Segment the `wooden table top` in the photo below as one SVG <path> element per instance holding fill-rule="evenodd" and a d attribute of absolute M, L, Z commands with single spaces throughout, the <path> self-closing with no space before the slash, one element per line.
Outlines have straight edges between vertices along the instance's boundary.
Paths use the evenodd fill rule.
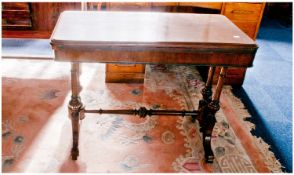
<path fill-rule="evenodd" d="M 65 11 L 60 16 L 51 37 L 51 43 L 56 54 L 56 59 L 62 60 L 61 56 L 70 57 L 65 53 L 64 48 L 76 52 L 75 50 L 86 51 L 102 50 L 105 51 L 115 50 L 132 52 L 137 51 L 142 51 L 187 52 L 223 52 L 244 53 L 255 54 L 257 47 L 255 42 L 223 15 L 215 14 L 161 13 L 163 12 L 108 12 L 86 11 Z M 160 58 L 149 60 L 135 60 L 135 58 L 118 59 L 104 58 L 82 59 L 80 54 L 76 53 L 73 60 L 80 61 L 113 62 L 124 62 L 165 63 L 165 61 L 159 60 Z M 181 61 L 171 60 L 166 63 L 182 63 Z M 198 61 L 183 62 L 184 64 L 193 63 L 198 64 Z M 248 63 L 235 66 L 250 66 L 248 61 Z M 56 53 L 62 48 L 63 55 Z M 229 65 L 232 63 L 224 63 L 224 65 Z M 65 60 L 71 60 L 69 57 Z M 109 54 L 105 57 L 110 57 Z"/>
<path fill-rule="evenodd" d="M 156 43 L 160 42 L 167 43 L 219 43 L 253 45 L 256 43 L 237 27 L 228 19 L 225 16 L 217 14 L 198 14 L 176 13 L 144 12 L 116 12 L 76 11 L 67 11 L 62 13 L 51 38 L 54 43 L 54 41 L 71 42 L 92 42 L 99 43 L 103 42 L 120 43 L 142 43 L 146 42 L 151 43 Z"/>

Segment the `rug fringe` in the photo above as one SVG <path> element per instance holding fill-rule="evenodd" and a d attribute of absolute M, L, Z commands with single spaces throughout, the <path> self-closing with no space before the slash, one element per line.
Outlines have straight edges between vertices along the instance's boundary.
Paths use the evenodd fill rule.
<path fill-rule="evenodd" d="M 270 149 L 270 145 L 265 142 L 261 137 L 252 136 L 255 143 L 255 144 L 265 159 L 265 163 L 271 172 L 276 173 L 282 172 L 283 167 L 280 162 L 276 158 L 274 154 Z M 232 87 L 230 86 L 225 86 L 223 90 L 223 91 L 231 102 L 233 109 L 238 113 L 240 118 L 244 123 L 248 132 L 249 132 L 255 129 L 255 124 L 252 123 L 248 121 L 245 121 L 246 118 L 250 118 L 252 117 L 240 99 L 235 96 L 232 92 Z"/>

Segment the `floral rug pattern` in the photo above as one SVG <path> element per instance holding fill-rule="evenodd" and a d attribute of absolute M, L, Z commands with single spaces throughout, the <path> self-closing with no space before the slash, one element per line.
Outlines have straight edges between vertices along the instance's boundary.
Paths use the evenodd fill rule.
<path fill-rule="evenodd" d="M 198 123 L 192 123 L 189 117 L 154 116 L 143 119 L 134 116 L 86 114 L 86 118 L 81 121 L 80 138 L 80 153 L 79 160 L 75 163 L 68 159 L 69 155 L 71 136 L 70 120 L 62 120 L 66 113 L 66 102 L 69 97 L 68 80 L 65 75 L 58 80 L 37 80 L 32 84 L 28 80 L 5 78 L 5 71 L 2 80 L 3 97 L 2 116 L 2 172 L 124 172 L 128 173 L 135 172 L 222 172 L 233 173 L 240 172 L 245 173 L 258 172 L 227 120 L 221 109 L 216 115 L 217 121 L 213 133 L 212 146 L 215 157 L 214 164 L 207 164 L 203 162 L 204 153 Z M 201 97 L 200 90 L 205 86 L 196 68 L 192 66 L 181 66 L 151 65 L 146 67 L 145 80 L 144 84 L 107 84 L 103 83 L 104 76 L 87 78 L 92 82 L 82 88 L 81 98 L 87 109 L 110 108 L 125 109 L 143 106 L 154 109 L 178 109 L 193 110 L 198 108 L 198 101 Z M 25 154 L 38 137 L 37 133 L 43 129 L 48 119 L 53 120 L 61 120 L 64 124 L 60 127 L 62 131 L 59 142 L 47 133 L 52 142 L 56 142 L 59 147 L 51 146 L 52 151 L 51 158 L 39 163 L 28 163 L 32 168 L 20 168 L 32 155 Z M 88 65 L 83 66 L 95 74 L 104 72 Z M 29 93 L 31 98 L 23 101 Z M 42 147 L 35 147 L 42 152 Z M 62 111 L 56 114 L 51 111 Z M 58 73 L 62 73 L 61 67 Z M 226 96 L 231 94 L 225 92 Z M 230 91 L 227 87 L 225 91 Z"/>

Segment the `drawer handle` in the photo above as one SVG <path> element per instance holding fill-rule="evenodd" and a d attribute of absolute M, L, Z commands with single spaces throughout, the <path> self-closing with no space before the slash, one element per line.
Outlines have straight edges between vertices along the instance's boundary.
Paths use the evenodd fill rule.
<path fill-rule="evenodd" d="M 238 14 L 253 14 L 254 12 L 255 11 L 245 10 L 232 10 L 231 13 Z"/>

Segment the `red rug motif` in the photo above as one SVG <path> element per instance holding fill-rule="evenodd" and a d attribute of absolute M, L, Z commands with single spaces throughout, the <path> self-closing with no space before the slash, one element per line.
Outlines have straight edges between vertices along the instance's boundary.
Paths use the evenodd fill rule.
<path fill-rule="evenodd" d="M 229 107 L 222 104 L 222 108 L 216 115 L 217 122 L 213 132 L 212 146 L 215 156 L 214 164 L 206 164 L 203 160 L 204 153 L 198 123 L 192 123 L 190 117 L 157 116 L 149 117 L 144 119 L 133 116 L 86 114 L 86 118 L 81 121 L 80 130 L 80 155 L 77 161 L 72 161 L 69 154 L 71 147 L 71 124 L 67 114 L 67 105 L 70 95 L 69 79 L 70 65 L 66 63 L 57 63 L 46 61 L 6 60 L 2 81 L 2 172 L 34 172 L 38 173 L 47 172 L 111 172 L 115 173 L 119 172 L 130 173 L 137 172 L 162 173 L 171 172 L 253 172 L 278 171 L 268 162 L 268 158 L 260 150 L 258 154 L 262 159 L 261 163 L 252 159 L 253 150 L 247 150 L 248 146 L 244 146 L 244 142 L 240 140 L 239 131 L 234 130 L 223 109 L 238 109 L 233 107 Z M 197 109 L 198 101 L 201 97 L 200 90 L 205 86 L 195 67 L 191 66 L 180 66 L 150 65 L 146 67 L 145 82 L 141 84 L 104 83 L 104 64 L 82 64 L 81 83 L 83 87 L 81 98 L 87 109 L 117 109 L 136 108 L 143 106 L 153 109 L 183 109 L 190 110 Z M 232 95 L 227 87 L 223 96 L 230 100 Z M 239 119 L 249 117 L 247 113 L 239 112 Z M 250 128 L 250 123 L 241 123 Z M 260 169 L 260 165 L 264 165 L 264 169 Z"/>

